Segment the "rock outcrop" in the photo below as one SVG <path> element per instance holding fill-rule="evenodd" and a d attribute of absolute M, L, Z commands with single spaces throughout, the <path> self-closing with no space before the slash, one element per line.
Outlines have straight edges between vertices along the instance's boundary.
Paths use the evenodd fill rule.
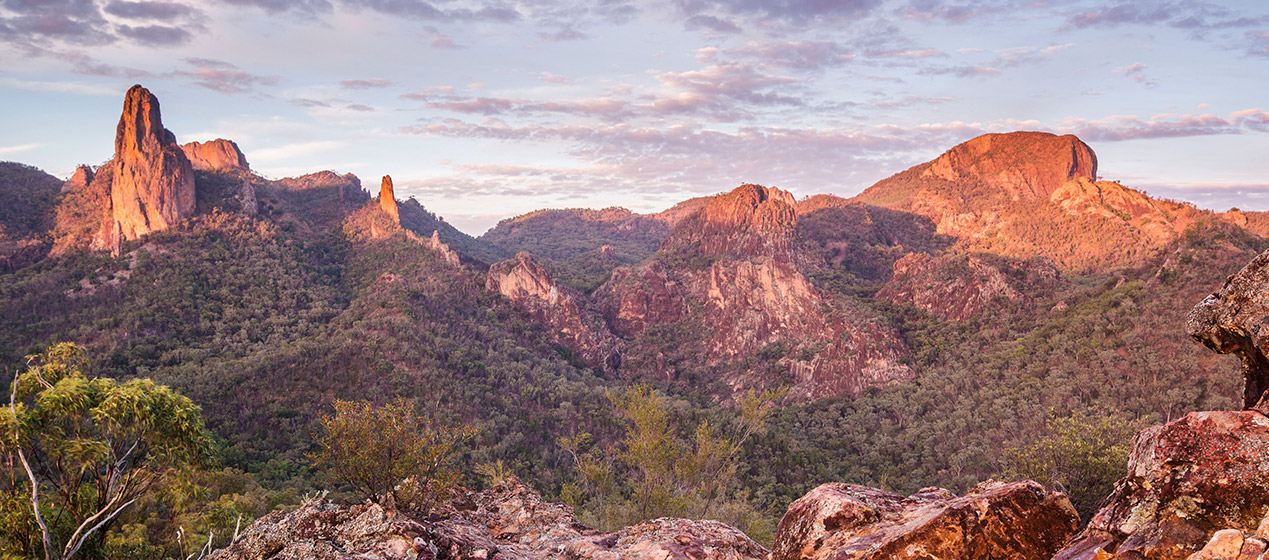
<path fill-rule="evenodd" d="M 1048 560 L 1078 528 L 1078 515 L 1064 494 L 1047 491 L 1038 483 L 1028 481 L 1012 483 L 986 482 L 960 498 L 941 488 L 929 488 L 908 497 L 872 488 L 840 483 L 823 484 L 792 503 L 777 527 L 771 560 L 887 560 L 894 559 L 985 560 Z"/>
<path fill-rule="evenodd" d="M 1136 437 L 1126 477 L 1117 483 L 1116 488 L 1084 531 L 1055 556 L 1053 560 L 1090 560 L 1102 558 L 1160 560 L 1184 560 L 1202 549 L 1218 531 L 1230 529 L 1255 532 L 1269 511 L 1269 418 L 1256 411 L 1194 412 L 1168 424 L 1147 429 Z"/>
<path fill-rule="evenodd" d="M 218 139 L 205 142 L 192 142 L 180 146 L 195 170 L 216 171 L 249 171 L 250 167 L 244 155 L 234 141 L 223 139 Z"/>
<path fill-rule="evenodd" d="M 891 279 L 876 296 L 898 303 L 908 303 L 947 320 L 964 320 L 976 315 L 993 304 L 1026 301 L 1047 290 L 1051 290 L 1059 278 L 1059 271 L 1050 263 L 1042 259 L 1012 263 L 1006 271 L 1004 264 L 994 264 L 979 257 L 967 255 L 948 255 L 935 257 L 924 253 L 910 253 L 895 263 Z"/>
<path fill-rule="evenodd" d="M 954 182 L 973 180 L 988 182 L 1001 188 L 1014 200 L 1026 198 L 1047 198 L 1070 178 L 1096 178 L 1098 164 L 1096 156 L 1090 147 L 1073 135 L 1058 136 L 1037 132 L 1016 132 L 1005 134 L 986 134 L 956 146 L 932 162 L 922 175 Z"/>
<path fill-rule="evenodd" d="M 513 258 L 490 267 L 486 280 L 487 289 L 505 296 L 534 319 L 544 325 L 556 335 L 557 343 L 571 350 L 587 365 L 610 373 L 615 372 L 620 365 L 620 341 L 609 330 L 599 313 L 587 307 L 585 298 L 575 290 L 555 282 L 549 273 L 527 253 L 519 253 Z"/>
<path fill-rule="evenodd" d="M 193 168 L 172 133 L 162 126 L 159 100 L 141 85 L 135 85 L 127 93 L 115 141 L 115 157 L 109 164 L 113 169 L 111 196 L 112 217 L 122 237 L 131 240 L 151 232 L 163 230 L 192 215 L 195 210 L 195 186 Z"/>
<path fill-rule="evenodd" d="M 392 179 L 389 175 L 385 175 L 382 179 L 381 187 L 378 199 L 379 204 L 384 211 L 391 217 L 394 222 L 400 224 L 400 218 L 398 206 L 395 197 Z"/>
<path fill-rule="evenodd" d="M 934 222 L 938 233 L 956 238 L 956 245 L 963 249 L 1023 259 L 1044 256 L 1065 270 L 1086 273 L 1144 265 L 1194 224 L 1222 220 L 1216 214 L 1185 204 L 1150 197 L 1112 181 L 1099 181 L 1097 156 L 1078 137 L 1029 132 L 983 135 L 957 146 L 937 158 L 880 181 L 853 199 L 859 202 L 917 214 Z"/>
<path fill-rule="evenodd" d="M 92 182 L 94 178 L 94 171 L 89 165 L 79 165 L 68 180 L 64 184 L 61 190 L 63 193 L 78 189 L 86 189 Z"/>
<path fill-rule="evenodd" d="M 768 551 L 735 529 L 718 522 L 665 518 L 646 521 L 613 533 L 601 533 L 581 525 L 566 505 L 547 502 L 513 477 L 484 492 L 467 492 L 428 515 L 398 511 L 375 504 L 337 506 L 321 499 L 310 501 L 290 513 L 272 513 L 256 521 L 233 544 L 210 555 L 211 560 L 241 560 L 265 558 L 327 560 L 397 560 L 401 559 L 492 560 L 566 559 L 583 560 L 765 560 Z"/>
<path fill-rule="evenodd" d="M 694 213 L 679 220 L 654 257 L 636 266 L 619 268 L 593 295 L 613 330 L 626 338 L 639 338 L 651 325 L 672 326 L 682 334 L 673 340 L 648 340 L 649 345 L 665 344 L 663 353 L 680 352 L 691 357 L 693 365 L 719 366 L 720 381 L 732 391 L 767 387 L 777 382 L 769 372 L 770 363 L 753 365 L 751 358 L 760 354 L 793 377 L 790 395 L 802 401 L 826 396 L 857 393 L 867 387 L 890 384 L 910 378 L 913 372 L 902 362 L 909 351 L 899 336 L 863 307 L 821 294 L 801 271 L 794 202 L 790 193 L 756 185 L 743 185 L 733 191 L 707 199 Z M 673 380 L 679 371 L 654 354 L 648 370 Z"/>
<path fill-rule="evenodd" d="M 1269 358 L 1265 355 L 1269 347 L 1269 251 L 1258 256 L 1239 272 L 1229 277 L 1222 288 L 1201 301 L 1191 312 L 1187 321 L 1187 329 L 1190 335 L 1216 352 L 1236 354 L 1242 362 L 1245 382 L 1243 397 L 1244 408 L 1257 410 L 1269 415 Z"/>

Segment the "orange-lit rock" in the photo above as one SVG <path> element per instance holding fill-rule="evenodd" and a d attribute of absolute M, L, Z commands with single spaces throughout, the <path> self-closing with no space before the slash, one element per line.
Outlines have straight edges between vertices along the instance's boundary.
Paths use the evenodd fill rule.
<path fill-rule="evenodd" d="M 1098 551 L 1112 553 L 1116 559 L 1184 560 L 1203 549 L 1219 530 L 1232 529 L 1254 534 L 1269 508 L 1269 418 L 1256 411 L 1193 412 L 1166 425 L 1149 428 L 1137 435 L 1127 473 L 1083 532 L 1055 556 L 1054 560 L 1086 560 L 1096 558 Z"/>
<path fill-rule="evenodd" d="M 390 176 L 386 175 L 382 179 L 381 187 L 378 200 L 381 207 L 392 219 L 395 223 L 400 223 L 399 209 L 395 197 L 393 183 Z"/>
<path fill-rule="evenodd" d="M 117 231 L 124 239 L 133 239 L 151 232 L 165 229 L 194 214 L 195 206 L 195 188 L 193 168 L 171 132 L 162 127 L 159 100 L 142 86 L 136 85 L 127 92 L 123 112 L 117 128 L 114 160 L 109 164 L 113 169 L 111 192 L 112 219 L 118 223 Z"/>
<path fill-rule="evenodd" d="M 232 170 L 247 171 L 251 170 L 247 160 L 235 142 L 223 138 L 205 142 L 194 142 L 181 145 L 182 150 L 190 161 L 194 169 L 212 171 L 228 171 Z"/>
<path fill-rule="evenodd" d="M 821 485 L 789 506 L 776 531 L 772 560 L 980 560 L 984 559 L 1047 560 L 1078 528 L 1078 515 L 1064 494 L 1047 491 L 1035 482 L 985 483 L 960 498 L 943 489 L 931 487 L 908 497 L 868 487 L 838 483 Z"/>

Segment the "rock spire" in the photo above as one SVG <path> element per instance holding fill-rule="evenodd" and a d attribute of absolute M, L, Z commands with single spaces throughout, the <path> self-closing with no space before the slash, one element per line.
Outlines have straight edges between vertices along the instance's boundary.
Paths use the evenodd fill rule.
<path fill-rule="evenodd" d="M 382 180 L 379 198 L 379 203 L 381 207 L 398 225 L 400 221 L 398 206 L 395 197 L 393 183 L 390 175 L 385 175 Z"/>
<path fill-rule="evenodd" d="M 144 87 L 135 84 L 127 93 L 123 110 L 117 129 L 114 160 L 110 163 L 114 171 L 111 192 L 112 219 L 119 225 L 114 229 L 125 239 L 134 239 L 148 233 L 165 229 L 194 214 L 195 208 L 195 186 L 193 168 L 171 132 L 162 127 L 159 100 Z"/>

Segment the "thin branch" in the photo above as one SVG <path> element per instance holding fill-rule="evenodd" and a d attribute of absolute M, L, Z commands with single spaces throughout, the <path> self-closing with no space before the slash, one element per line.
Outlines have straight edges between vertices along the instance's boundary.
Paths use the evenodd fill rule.
<path fill-rule="evenodd" d="M 93 533 L 110 521 L 121 512 L 130 505 L 135 502 L 135 498 L 121 505 L 112 513 L 92 528 L 83 534 L 76 543 L 73 539 L 67 543 L 68 552 L 65 553 L 62 560 L 69 560 L 79 549 Z M 77 534 L 83 527 L 82 523 L 80 527 L 76 532 Z M 85 520 L 85 524 L 89 522 Z M 74 544 L 73 548 L 70 546 Z"/>
<path fill-rule="evenodd" d="M 50 532 L 42 517 L 39 506 L 39 483 L 18 442 L 17 453 L 31 483 L 31 499 L 34 515 L 41 530 L 46 560 L 51 560 L 52 546 Z M 11 413 L 14 419 L 14 438 L 18 441 L 16 405 L 16 395 L 18 376 L 15 373 L 11 389 L 11 397 L 9 405 Z"/>

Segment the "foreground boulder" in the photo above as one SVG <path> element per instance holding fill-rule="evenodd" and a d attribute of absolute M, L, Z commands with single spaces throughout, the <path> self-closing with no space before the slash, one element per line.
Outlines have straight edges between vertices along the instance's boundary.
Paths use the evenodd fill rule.
<path fill-rule="evenodd" d="M 1190 313 L 1187 323 L 1187 330 L 1191 336 L 1216 352 L 1236 354 L 1242 361 L 1245 382 L 1243 404 L 1245 409 L 1255 409 L 1269 415 L 1269 358 L 1265 357 L 1269 345 L 1269 251 L 1253 259 L 1244 269 L 1228 278 L 1223 287 L 1200 302 Z"/>
<path fill-rule="evenodd" d="M 1078 529 L 1078 515 L 1064 494 L 1046 491 L 1040 484 L 1028 481 L 1012 483 L 986 482 L 961 498 L 935 487 L 907 497 L 872 488 L 840 483 L 824 484 L 791 504 L 777 528 L 772 560 L 874 560 L 893 559 L 986 560 L 1048 560 Z"/>
<path fill-rule="evenodd" d="M 1172 423 L 1143 430 L 1136 438 L 1127 476 L 1122 480 L 1086 529 L 1053 559 L 1076 560 L 1111 558 L 1159 560 L 1184 560 L 1203 549 L 1223 529 L 1254 532 L 1269 509 L 1269 418 L 1255 411 L 1227 412 L 1194 412 Z M 1233 539 L 1223 533 L 1220 547 L 1229 547 Z"/>
<path fill-rule="evenodd" d="M 405 513 L 375 504 L 338 506 L 323 500 L 311 500 L 290 513 L 276 512 L 263 517 L 246 530 L 233 544 L 210 555 L 213 560 L 263 559 L 366 560 L 412 559 L 487 560 L 571 559 L 582 560 L 756 560 L 768 557 L 768 551 L 735 529 L 719 522 L 664 518 L 646 521 L 613 533 L 602 533 L 580 525 L 569 506 L 544 501 L 538 494 L 513 477 L 484 492 L 468 492 L 430 514 Z"/>

